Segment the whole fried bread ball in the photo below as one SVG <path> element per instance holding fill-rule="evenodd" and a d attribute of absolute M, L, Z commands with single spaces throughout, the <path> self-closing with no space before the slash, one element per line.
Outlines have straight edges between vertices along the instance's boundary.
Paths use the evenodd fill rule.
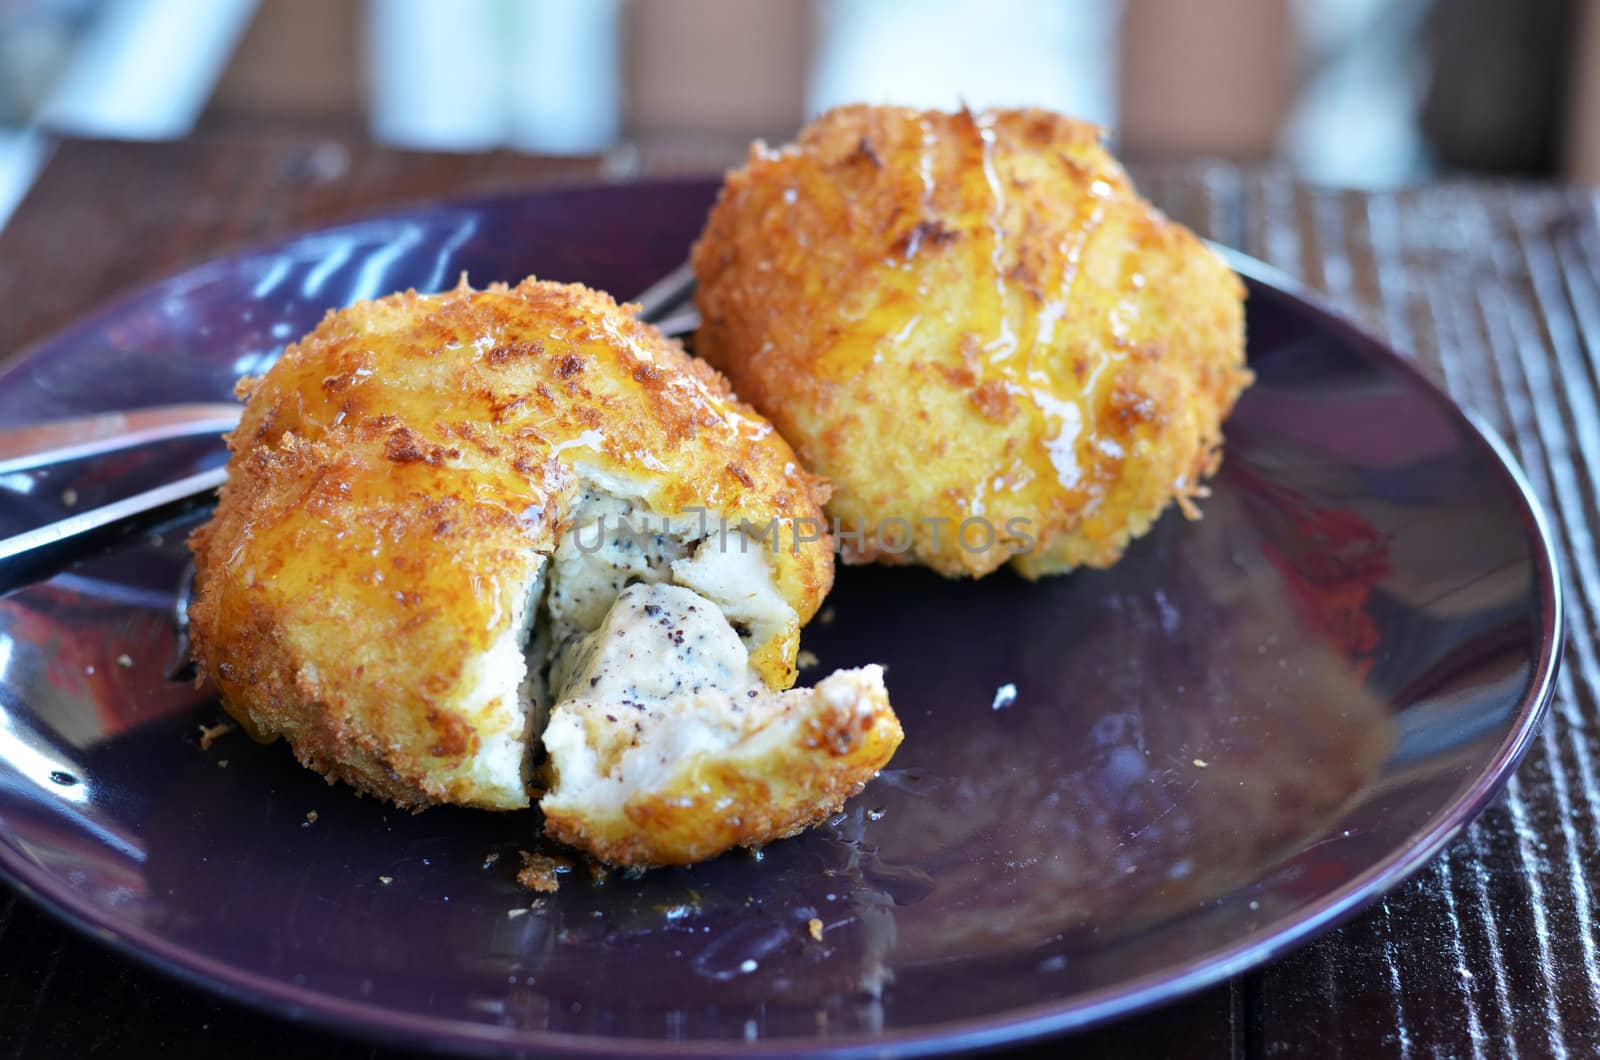
<path fill-rule="evenodd" d="M 1140 198 L 1093 126 L 1039 110 L 939 113 L 895 107 L 851 106 L 826 112 L 781 151 L 755 145 L 745 165 L 729 174 L 692 256 L 703 323 L 694 348 L 729 376 L 739 394 L 772 420 L 813 471 L 830 480 L 842 554 L 848 562 L 923 563 L 948 576 L 984 576 L 1008 561 L 1027 578 L 1113 562 L 1174 501 L 1190 516 L 1220 458 L 1221 424 L 1251 376 L 1245 367 L 1242 283 L 1212 251 Z"/>
<path fill-rule="evenodd" d="M 331 313 L 261 378 L 241 385 L 248 398 L 215 517 L 192 538 L 199 579 L 190 615 L 194 655 L 234 716 L 258 737 L 284 736 L 308 767 L 408 808 L 444 802 L 497 809 L 523 808 L 545 786 L 549 829 L 606 860 L 643 865 L 699 860 L 738 844 L 762 844 L 832 813 L 886 761 L 901 737 L 876 667 L 834 675 L 820 688 L 783 693 L 795 677 L 798 634 L 832 583 L 830 542 L 791 526 L 821 517 L 818 486 L 768 423 L 732 397 L 724 379 L 602 293 L 542 281 L 476 291 L 463 284 L 441 295 L 398 294 Z M 609 644 L 611 633 L 629 631 L 622 596 L 669 589 L 671 628 L 633 629 L 638 646 Z M 782 548 L 745 533 L 778 520 Z M 534 746 L 546 729 L 559 734 L 541 767 Z M 650 831 L 665 804 L 675 813 L 672 830 Z"/>

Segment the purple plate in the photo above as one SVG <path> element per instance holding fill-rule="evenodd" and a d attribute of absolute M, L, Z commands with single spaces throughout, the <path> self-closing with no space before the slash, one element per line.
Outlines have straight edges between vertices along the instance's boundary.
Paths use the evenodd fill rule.
<path fill-rule="evenodd" d="M 1530 741 L 1550 696 L 1562 632 L 1558 578 L 1540 514 L 1507 454 L 1399 357 L 1244 261 L 1249 283 L 1249 359 L 1259 378 L 1229 422 L 1227 460 L 1198 524 L 1169 515 L 1114 568 L 1029 584 L 1005 574 L 961 584 L 913 570 L 841 569 L 829 623 L 813 623 L 804 642 L 830 668 L 883 660 L 907 737 L 894 763 L 834 821 L 753 856 L 604 882 L 571 876 L 533 911 L 513 877 L 538 818 L 441 809 L 411 816 L 322 783 L 280 746 L 255 746 L 237 732 L 202 747 L 198 730 L 220 714 L 199 692 L 162 679 L 173 652 L 172 591 L 186 556 L 178 533 L 99 561 L 0 601 L 0 865 L 19 887 L 81 928 L 180 977 L 282 1013 L 394 1041 L 482 1051 L 523 1048 L 570 1054 L 763 1051 L 930 1052 L 986 1046 L 1084 1026 L 1198 989 L 1281 953 L 1349 915 L 1424 865 L 1497 793 Z M 632 293 L 683 259 L 715 188 L 697 181 L 583 188 L 443 204 L 315 232 L 204 264 L 113 305 L 13 362 L 0 378 L 0 424 L 92 411 L 222 397 L 332 307 L 400 288 L 543 276 Z M 93 504 L 219 461 L 215 442 L 6 479 L 0 533 L 63 515 L 63 491 Z M 1010 683 L 1015 703 L 995 710 L 996 689 Z"/>

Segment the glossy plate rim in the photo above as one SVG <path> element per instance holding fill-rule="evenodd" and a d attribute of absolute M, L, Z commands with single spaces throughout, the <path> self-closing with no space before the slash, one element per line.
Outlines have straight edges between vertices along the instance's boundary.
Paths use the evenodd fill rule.
<path fill-rule="evenodd" d="M 614 1038 L 509 1028 L 416 1014 L 332 996 L 238 968 L 162 938 L 149 930 L 107 917 L 19 850 L 10 831 L 0 828 L 0 874 L 20 893 L 82 933 L 147 966 L 234 1002 L 351 1037 L 475 1054 L 533 1050 L 547 1055 L 646 1057 L 685 1055 L 832 1056 L 934 1055 L 987 1050 L 1081 1030 L 1185 997 L 1281 956 L 1349 920 L 1432 862 L 1501 791 L 1535 739 L 1554 694 L 1565 638 L 1565 612 L 1560 567 L 1543 507 L 1508 447 L 1475 413 L 1461 407 L 1413 362 L 1286 273 L 1241 252 L 1212 243 L 1238 274 L 1283 298 L 1328 330 L 1372 350 L 1409 385 L 1423 393 L 1485 453 L 1519 511 L 1534 565 L 1532 574 L 1544 636 L 1508 729 L 1486 768 L 1439 809 L 1431 821 L 1357 876 L 1294 912 L 1190 960 L 1067 999 L 1019 1007 L 980 1017 L 878 1035 L 847 1035 L 834 1039 L 693 1040 Z M 443 209 L 478 209 L 533 197 L 621 186 L 642 194 L 653 188 L 707 184 L 704 175 L 651 180 L 554 182 L 507 192 L 434 198 L 226 248 L 155 282 L 135 287 L 0 361 L 0 384 L 18 366 L 82 328 L 116 316 L 131 305 L 187 286 L 240 258 L 281 251 L 312 236 L 430 214 Z"/>

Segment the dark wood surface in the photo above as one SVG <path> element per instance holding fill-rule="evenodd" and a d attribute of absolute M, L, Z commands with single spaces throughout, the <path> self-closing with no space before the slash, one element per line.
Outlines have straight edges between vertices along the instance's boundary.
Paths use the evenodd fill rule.
<path fill-rule="evenodd" d="M 1511 787 L 1445 856 L 1362 917 L 1285 959 L 1175 1005 L 1029 1051 L 1029 1055 L 1104 1057 L 1527 1057 L 1600 1055 L 1600 945 L 1590 887 L 1600 874 L 1600 745 L 1595 736 L 1597 667 L 1592 615 L 1600 603 L 1600 565 L 1591 531 L 1600 501 L 1600 220 L 1593 194 L 1545 187 L 1460 182 L 1370 195 L 1306 187 L 1278 171 L 1198 165 L 1141 171 L 1141 186 L 1174 216 L 1325 291 L 1366 326 L 1387 337 L 1509 441 L 1550 512 L 1568 583 L 1569 645 L 1552 716 Z M 112 296 L 240 243 L 419 199 L 590 177 L 707 167 L 680 153 L 625 153 L 606 159 L 552 160 L 513 155 L 422 155 L 317 139 L 224 136 L 157 145 L 67 142 L 0 237 L 0 357 L 40 338 Z M 19 1056 L 122 1055 L 133 1049 L 226 1051 L 235 1057 L 395 1055 L 267 1016 L 169 979 L 70 931 L 0 884 L 0 1052 Z"/>

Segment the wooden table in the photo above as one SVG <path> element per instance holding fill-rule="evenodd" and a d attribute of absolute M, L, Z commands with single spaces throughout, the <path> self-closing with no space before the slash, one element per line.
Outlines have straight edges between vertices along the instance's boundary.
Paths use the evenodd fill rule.
<path fill-rule="evenodd" d="M 1594 195 L 1536 185 L 1453 183 L 1394 193 L 1368 194 L 1307 188 L 1280 172 L 1198 165 L 1140 170 L 1141 187 L 1174 216 L 1327 292 L 1365 325 L 1388 338 L 1508 440 L 1550 512 L 1568 581 L 1570 639 L 1551 719 L 1510 788 L 1448 854 L 1364 916 L 1279 962 L 1169 1007 L 1066 1040 L 1067 1053 L 1086 1056 L 1576 1057 L 1600 1055 L 1600 960 L 1592 886 L 1600 877 L 1600 742 L 1595 738 L 1597 665 L 1592 611 L 1600 607 L 1600 565 L 1590 527 L 1600 521 L 1600 220 Z M 67 142 L 0 238 L 0 351 L 18 350 L 114 295 L 234 245 L 410 200 L 577 178 L 716 168 L 707 158 L 646 152 L 601 159 L 554 160 L 512 155 L 420 155 L 332 141 L 214 137 L 157 145 Z M 121 1054 L 128 1048 L 228 1050 L 234 1056 L 375 1056 L 372 1047 L 287 1023 L 179 984 L 82 938 L 0 885 L 0 1049 L 21 1056 Z M 1054 1042 L 1033 1050 L 1040 1057 L 1061 1055 Z"/>

